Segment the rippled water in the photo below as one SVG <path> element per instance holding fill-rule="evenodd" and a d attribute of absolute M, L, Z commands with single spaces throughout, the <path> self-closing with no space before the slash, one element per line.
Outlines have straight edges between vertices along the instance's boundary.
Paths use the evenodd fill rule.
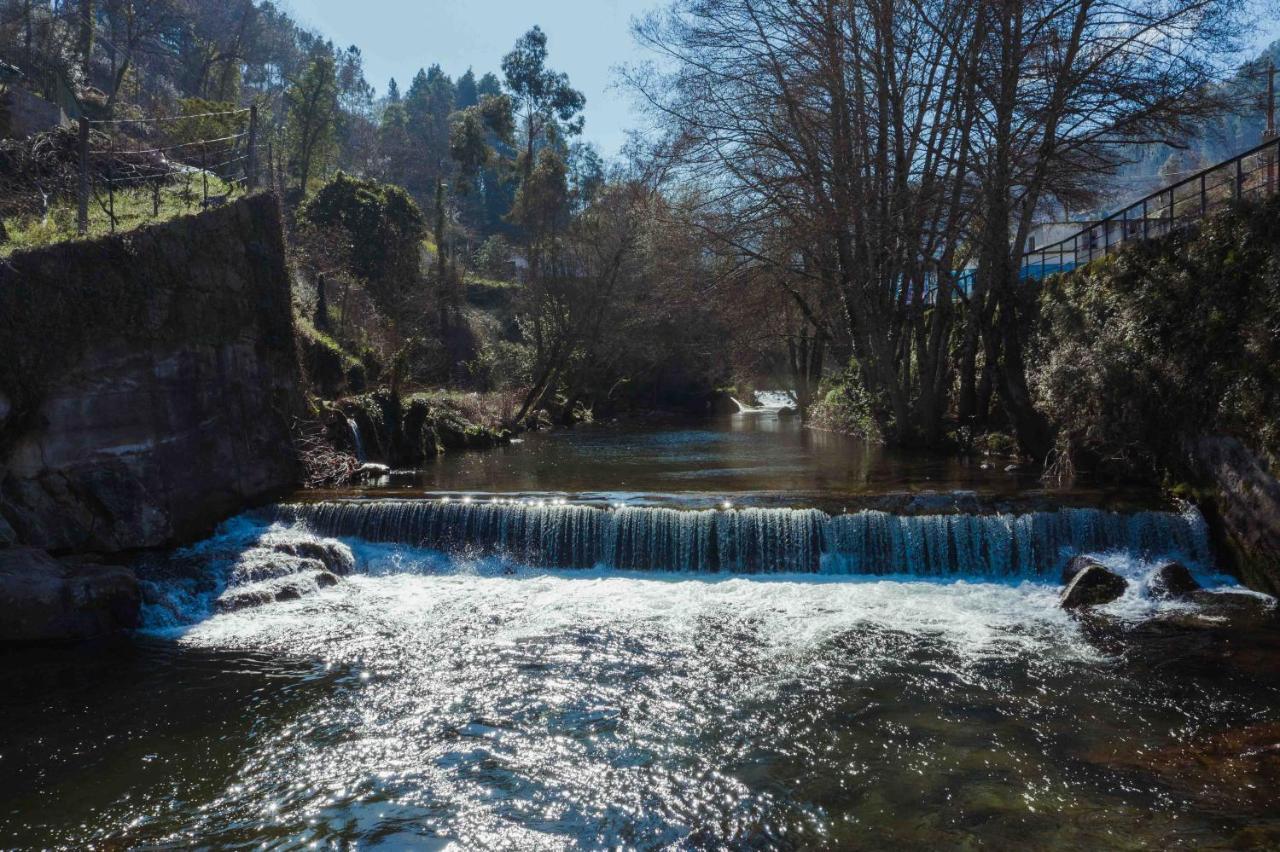
<path fill-rule="evenodd" d="M 1280 848 L 1280 626 L 1264 604 L 1215 574 L 1199 517 L 1192 512 L 1014 509 L 1025 514 L 904 516 L 847 509 L 846 497 L 868 491 L 963 486 L 987 495 L 1025 495 L 1037 483 L 983 462 L 901 458 L 754 414 L 665 431 L 610 427 L 544 434 L 494 453 L 454 455 L 400 483 L 417 498 L 426 490 L 505 495 L 407 504 L 374 489 L 329 503 L 281 507 L 231 521 L 214 540 L 144 563 L 147 632 L 121 645 L 0 651 L 0 848 L 354 847 L 466 849 L 1061 849 Z M 351 576 L 299 599 L 219 614 L 222 593 L 274 574 L 271 548 L 341 535 L 357 566 Z M 1060 562 L 1089 548 L 1132 582 L 1122 599 L 1081 618 L 1058 608 Z M 1156 556 L 1176 556 L 1246 616 L 1222 621 L 1201 605 L 1152 601 L 1144 585 Z"/>
<path fill-rule="evenodd" d="M 0 736 L 0 845 L 212 846 L 334 844 L 465 849 L 656 848 L 1157 848 L 1280 844 L 1273 780 L 1246 760 L 1228 775 L 1177 771 L 1179 745 L 1213 742 L 1225 732 L 1280 730 L 1280 638 L 1272 625 L 1243 631 L 1170 621 L 1190 607 L 1150 602 L 1136 589 L 1107 609 L 1112 627 L 1074 620 L 1056 607 L 1057 586 L 1028 580 L 924 582 L 907 577 L 729 576 L 582 571 L 548 572 L 352 540 L 360 572 L 308 598 L 210 617 L 187 597 L 163 598 L 169 579 L 152 588 L 152 625 L 167 621 L 158 610 L 177 601 L 189 619 L 115 653 L 4 659 L 6 723 Z M 237 547 L 253 530 L 241 523 L 225 535 Z M 1116 557 L 1117 568 L 1140 573 L 1144 566 Z"/>

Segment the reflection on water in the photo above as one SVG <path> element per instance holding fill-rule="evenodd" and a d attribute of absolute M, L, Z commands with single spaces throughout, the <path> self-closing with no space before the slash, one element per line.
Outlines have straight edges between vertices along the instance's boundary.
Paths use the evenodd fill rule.
<path fill-rule="evenodd" d="M 443 573 L 412 573 L 414 555 L 376 547 L 365 554 L 369 572 L 311 598 L 205 620 L 172 641 L 143 641 L 130 656 L 40 663 L 6 659 L 9 684 L 16 666 L 43 670 L 42 699 L 7 698 L 0 736 L 0 832 L 6 846 L 330 844 L 467 849 L 656 848 L 1157 848 L 1280 843 L 1276 790 L 1243 768 L 1223 777 L 1169 775 L 1160 756 L 1228 730 L 1251 732 L 1280 721 L 1276 631 L 1229 639 L 1257 655 L 1232 658 L 1205 631 L 1158 633 L 1102 645 L 1053 605 L 1057 590 L 1039 584 L 630 575 L 599 572 L 498 575 L 456 563 Z"/>
<path fill-rule="evenodd" d="M 780 505 L 829 504 L 845 496 L 886 492 L 967 489 L 994 496 L 1019 494 L 1044 488 L 1034 470 L 1007 470 L 1009 460 L 897 452 L 850 436 L 804 428 L 797 418 L 771 413 L 749 413 L 708 418 L 694 422 L 599 424 L 523 435 L 521 442 L 489 451 L 445 454 L 418 471 L 401 473 L 389 483 L 405 491 L 511 493 L 555 492 L 586 496 L 714 499 L 729 496 Z"/>

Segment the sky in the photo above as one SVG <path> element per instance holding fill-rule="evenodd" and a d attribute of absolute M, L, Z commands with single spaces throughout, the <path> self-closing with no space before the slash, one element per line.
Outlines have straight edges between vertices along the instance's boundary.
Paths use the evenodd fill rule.
<path fill-rule="evenodd" d="M 657 0 L 456 0 L 288 0 L 280 5 L 291 10 L 297 19 L 344 47 L 354 44 L 362 50 L 367 78 L 381 96 L 393 76 L 404 90 L 417 70 L 438 62 L 454 80 L 472 66 L 478 77 L 489 70 L 501 77 L 500 61 L 521 35 L 537 23 L 548 36 L 549 67 L 568 73 L 571 83 L 586 95 L 584 139 L 595 143 L 606 157 L 616 155 L 626 140 L 626 131 L 638 124 L 632 117 L 633 96 L 617 88 L 614 67 L 646 58 L 630 34 L 631 19 L 664 4 Z"/>
<path fill-rule="evenodd" d="M 454 80 L 472 66 L 479 76 L 489 70 L 501 76 L 500 62 L 519 36 L 538 23 L 548 35 L 549 67 L 568 73 L 572 84 L 587 96 L 585 138 L 595 143 L 606 157 L 616 155 L 626 140 L 626 132 L 640 123 L 632 114 L 633 96 L 617 86 L 616 66 L 650 58 L 636 44 L 630 32 L 631 19 L 664 5 L 664 0 L 410 0 L 286 0 L 282 5 L 292 11 L 297 19 L 344 47 L 354 44 L 363 52 L 367 78 L 382 95 L 393 75 L 404 90 L 417 70 L 438 62 Z M 1256 0 L 1258 30 L 1250 39 L 1249 58 L 1280 36 L 1280 22 L 1273 13 L 1280 5 L 1271 0 Z"/>

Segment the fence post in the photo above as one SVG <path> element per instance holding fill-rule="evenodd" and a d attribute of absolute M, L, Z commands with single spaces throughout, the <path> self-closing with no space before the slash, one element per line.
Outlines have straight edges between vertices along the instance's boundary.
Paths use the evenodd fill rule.
<path fill-rule="evenodd" d="M 108 201 L 109 204 L 108 209 L 110 232 L 114 235 L 116 228 L 116 220 L 114 208 L 114 137 L 109 137 L 110 139 L 107 167 Z"/>
<path fill-rule="evenodd" d="M 81 116 L 79 120 L 79 168 L 77 229 L 80 236 L 86 235 L 88 231 L 88 199 L 90 190 L 89 179 L 89 123 L 87 117 Z"/>
<path fill-rule="evenodd" d="M 1235 161 L 1235 181 L 1234 196 L 1235 200 L 1239 201 L 1242 195 L 1244 179 L 1243 168 L 1243 157 L 1237 157 Z"/>
<path fill-rule="evenodd" d="M 1201 217 L 1205 216 L 1207 212 L 1207 201 L 1206 178 L 1205 174 L 1202 173 L 1200 177 Z"/>
<path fill-rule="evenodd" d="M 208 177 L 206 149 L 206 144 L 202 141 L 200 146 L 201 152 L 202 197 L 203 195 L 202 205 L 202 209 L 207 209 L 208 205 Z"/>
<path fill-rule="evenodd" d="M 1149 231 L 1149 221 L 1148 202 L 1145 197 L 1142 202 L 1142 231 L 1144 240 L 1148 239 Z"/>
<path fill-rule="evenodd" d="M 253 104 L 250 108 L 250 113 L 248 143 L 248 153 L 246 182 L 249 191 L 256 190 L 258 185 L 257 172 L 257 135 L 258 113 L 257 105 Z"/>

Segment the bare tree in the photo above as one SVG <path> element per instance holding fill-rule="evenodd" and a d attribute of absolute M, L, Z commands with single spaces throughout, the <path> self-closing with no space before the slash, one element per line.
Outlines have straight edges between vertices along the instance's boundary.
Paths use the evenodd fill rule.
<path fill-rule="evenodd" d="M 975 173 L 980 186 L 979 264 L 973 297 L 981 312 L 986 360 L 993 368 L 997 389 L 1025 453 L 1042 462 L 1053 444 L 1049 419 L 1031 403 L 1022 348 L 1028 328 L 1029 288 L 1019 277 L 1019 264 L 1036 214 L 1047 204 L 1077 203 L 1119 166 L 1136 147 L 1156 140 L 1176 144 L 1199 120 L 1224 108 L 1210 84 L 1224 71 L 1219 62 L 1235 48 L 1234 37 L 1240 30 L 1238 4 L 1221 0 L 1000 0 L 977 5 L 974 26 L 983 32 L 983 46 L 973 69 L 983 98 L 975 138 Z"/>
<path fill-rule="evenodd" d="M 954 278 L 970 208 L 965 139 L 975 110 L 971 64 L 962 61 L 973 5 L 943 2 L 909 5 L 886 0 L 684 0 L 637 26 L 637 36 L 675 65 L 672 72 L 633 70 L 630 77 L 668 133 L 682 181 L 700 180 L 717 210 L 700 224 L 722 245 L 776 271 L 778 282 L 813 279 L 835 295 L 851 351 L 869 385 L 881 431 L 896 443 L 939 442 L 953 375 L 949 354 L 956 294 Z M 808 252 L 767 245 L 761 234 L 778 226 L 807 236 Z"/>

